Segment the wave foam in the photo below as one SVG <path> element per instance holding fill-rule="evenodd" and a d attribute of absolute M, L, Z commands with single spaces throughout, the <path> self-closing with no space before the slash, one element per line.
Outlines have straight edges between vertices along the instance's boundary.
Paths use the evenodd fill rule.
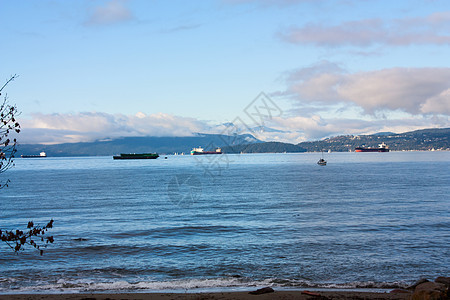
<path fill-rule="evenodd" d="M 125 281 L 99 282 L 78 280 L 70 280 L 60 279 L 55 283 L 45 283 L 27 286 L 6 289 L 0 287 L 0 293 L 14 292 L 15 293 L 30 293 L 51 292 L 56 291 L 59 293 L 86 292 L 123 291 L 150 291 L 154 292 L 181 291 L 195 290 L 198 291 L 205 290 L 209 291 L 221 289 L 243 289 L 253 287 L 269 286 L 273 287 L 294 289 L 299 288 L 334 289 L 379 289 L 402 288 L 409 284 L 401 282 L 383 282 L 379 283 L 375 282 L 326 283 L 313 283 L 308 281 L 292 280 L 268 279 L 257 281 L 241 278 L 229 277 L 227 278 L 199 279 L 189 279 L 166 281 L 147 281 L 131 282 Z"/>

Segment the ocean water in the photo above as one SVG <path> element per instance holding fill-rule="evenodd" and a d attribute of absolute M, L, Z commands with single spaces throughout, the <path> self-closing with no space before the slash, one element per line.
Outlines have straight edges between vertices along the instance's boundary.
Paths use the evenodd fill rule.
<path fill-rule="evenodd" d="M 224 289 L 231 290 L 265 286 L 280 288 L 384 288 L 403 287 L 422 277 L 431 278 L 450 274 L 450 152 L 391 152 L 387 153 L 326 153 L 327 167 L 317 166 L 316 161 L 321 157 L 318 153 L 217 155 L 209 156 L 168 156 L 153 160 L 133 160 L 115 161 L 110 157 L 16 159 L 15 167 L 2 174 L 0 179 L 11 179 L 9 187 L 0 191 L 0 229 L 25 228 L 29 219 L 43 226 L 52 218 L 56 221 L 51 232 L 56 242 L 47 247 L 43 256 L 30 247 L 18 254 L 13 253 L 6 245 L 0 243 L 0 293 L 115 291 L 148 291 Z"/>

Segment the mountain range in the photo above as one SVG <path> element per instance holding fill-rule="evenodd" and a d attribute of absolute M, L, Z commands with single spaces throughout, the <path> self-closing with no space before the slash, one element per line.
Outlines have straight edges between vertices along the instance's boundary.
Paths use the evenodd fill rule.
<path fill-rule="evenodd" d="M 436 150 L 450 150 L 450 146 L 449 142 L 450 138 L 450 128 L 444 128 L 440 129 L 425 129 L 402 133 L 397 134 L 388 132 L 379 133 L 370 135 L 349 135 L 339 136 L 311 142 L 303 142 L 297 145 L 310 152 L 321 151 L 327 151 L 329 150 L 338 152 L 349 151 L 353 151 L 357 147 L 376 147 L 383 142 L 388 145 L 390 150 L 397 151 L 419 150 L 423 151 L 435 149 Z"/>
<path fill-rule="evenodd" d="M 255 143 L 260 143 L 260 141 L 249 134 L 231 136 L 216 134 L 197 134 L 193 136 L 183 137 L 127 137 L 90 142 L 68 143 L 47 145 L 39 144 L 18 144 L 16 156 L 25 155 L 37 155 L 42 151 L 46 152 L 47 156 L 109 156 L 121 153 L 143 153 L 156 152 L 160 154 L 189 153 L 192 148 L 201 146 L 207 150 L 213 150 L 224 145 L 235 145 Z"/>
<path fill-rule="evenodd" d="M 48 156 L 109 156 L 121 153 L 141 153 L 156 152 L 160 154 L 189 153 L 192 148 L 201 146 L 206 150 L 213 150 L 220 147 L 224 153 L 260 153 L 309 152 L 326 151 L 330 150 L 334 152 L 353 151 L 355 147 L 365 146 L 370 147 L 376 147 L 383 142 L 387 144 L 391 150 L 397 151 L 410 150 L 450 150 L 449 138 L 450 134 L 450 127 L 441 129 L 426 129 L 402 133 L 383 132 L 370 135 L 345 135 L 328 138 L 317 141 L 304 142 L 297 144 L 274 142 L 263 142 L 248 134 L 230 136 L 217 134 L 198 134 L 187 137 L 128 137 L 90 142 L 68 143 L 48 145 L 38 144 L 19 144 L 16 156 L 25 155 L 36 155 L 42 151 L 46 152 Z"/>

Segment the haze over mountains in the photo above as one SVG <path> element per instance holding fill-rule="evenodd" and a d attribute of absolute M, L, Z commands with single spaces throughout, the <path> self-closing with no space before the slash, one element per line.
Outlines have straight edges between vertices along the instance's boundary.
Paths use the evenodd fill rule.
<path fill-rule="evenodd" d="M 353 151 L 357 146 L 377 147 L 378 143 L 385 142 L 393 151 L 412 150 L 450 150 L 450 127 L 441 129 L 427 129 L 397 134 L 389 132 L 383 132 L 371 135 L 346 135 L 329 138 L 318 141 L 304 142 L 297 144 L 274 142 L 264 142 L 249 134 L 233 135 L 207 134 L 199 134 L 189 137 L 128 137 L 90 142 L 76 143 L 67 143 L 50 145 L 36 144 L 19 144 L 16 156 L 25 155 L 35 155 L 42 151 L 46 152 L 48 156 L 109 156 L 120 153 L 135 153 L 156 152 L 162 154 L 184 153 L 188 154 L 193 147 L 202 147 L 206 150 L 213 150 L 217 147 L 221 147 L 224 153 L 268 153 L 330 151 Z"/>

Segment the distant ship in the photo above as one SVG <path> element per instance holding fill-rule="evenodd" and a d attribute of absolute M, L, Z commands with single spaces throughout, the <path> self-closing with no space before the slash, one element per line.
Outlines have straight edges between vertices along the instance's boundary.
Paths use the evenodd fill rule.
<path fill-rule="evenodd" d="M 213 154 L 222 154 L 221 148 L 218 148 L 214 151 L 204 151 L 204 149 L 200 147 L 196 148 L 193 148 L 191 152 L 191 155 L 196 155 Z"/>
<path fill-rule="evenodd" d="M 317 164 L 322 166 L 326 166 L 327 162 L 323 157 L 323 150 L 322 152 L 322 156 L 317 163 Z"/>
<path fill-rule="evenodd" d="M 378 148 L 364 147 L 359 147 L 355 148 L 355 152 L 389 152 L 389 148 L 388 147 L 385 143 L 380 143 L 382 144 L 379 144 Z"/>
<path fill-rule="evenodd" d="M 38 155 L 21 155 L 22 158 L 43 158 L 47 157 L 46 153 L 44 152 L 40 152 L 40 154 Z"/>
<path fill-rule="evenodd" d="M 325 166 L 327 163 L 327 161 L 322 158 L 321 157 L 317 163 L 318 165 Z"/>
<path fill-rule="evenodd" d="M 123 154 L 123 153 L 117 156 L 113 156 L 113 159 L 155 159 L 159 157 L 160 156 L 156 153 L 147 153 L 135 154 L 137 153 Z"/>

